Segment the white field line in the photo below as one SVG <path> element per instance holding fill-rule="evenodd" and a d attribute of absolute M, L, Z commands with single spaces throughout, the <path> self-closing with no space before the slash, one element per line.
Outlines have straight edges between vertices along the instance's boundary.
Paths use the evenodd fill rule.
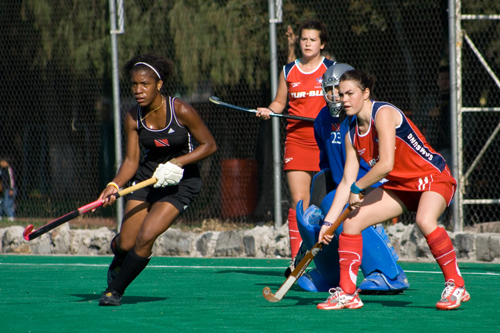
<path fill-rule="evenodd" d="M 251 270 L 282 270 L 287 267 L 273 267 L 251 266 L 209 266 L 187 265 L 148 265 L 147 268 L 164 269 L 173 268 L 180 269 L 178 268 L 195 269 L 228 269 Z M 36 267 L 45 266 L 61 266 L 84 267 L 108 267 L 108 264 L 95 264 L 73 263 L 0 263 L 0 266 L 38 266 Z M 500 276 L 500 273 L 488 272 L 461 272 L 462 275 L 477 275 L 496 276 Z M 442 274 L 442 271 L 427 271 L 409 270 L 405 270 L 404 269 L 405 273 L 428 274 Z"/>

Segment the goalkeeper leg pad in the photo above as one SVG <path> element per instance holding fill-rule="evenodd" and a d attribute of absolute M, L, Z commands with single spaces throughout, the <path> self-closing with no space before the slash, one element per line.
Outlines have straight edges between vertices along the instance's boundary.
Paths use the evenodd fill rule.
<path fill-rule="evenodd" d="M 374 293 L 399 293 L 409 288 L 409 282 L 402 268 L 396 262 L 399 258 L 393 246 L 391 245 L 387 234 L 382 226 L 380 225 L 373 227 L 369 227 L 362 232 L 363 236 L 363 260 L 360 268 L 364 274 L 365 278 L 358 288 L 359 292 L 363 294 Z"/>
<path fill-rule="evenodd" d="M 309 272 L 310 278 L 305 275 L 299 279 L 298 283 L 304 290 L 325 292 L 332 288 L 338 287 L 340 276 L 338 248 L 338 238 L 335 237 L 328 246 L 323 246 L 322 250 L 314 257 L 314 261 L 316 268 L 316 272 L 312 271 Z M 317 242 L 322 220 L 323 219 L 321 214 L 314 205 L 310 206 L 303 214 L 302 203 L 300 200 L 297 206 L 297 225 L 303 241 L 309 251 Z M 317 223 L 320 216 L 321 222 Z M 309 279 L 310 281 L 304 280 Z"/>
<path fill-rule="evenodd" d="M 299 287 L 306 291 L 315 292 L 326 292 L 330 289 L 338 286 L 338 280 L 335 284 L 330 284 L 319 272 L 316 267 L 305 273 L 296 281 Z"/>
<path fill-rule="evenodd" d="M 366 276 L 362 283 L 358 287 L 358 292 L 362 294 L 396 294 L 400 293 L 409 288 L 409 283 L 407 278 L 403 270 L 398 265 L 399 269 L 401 269 L 400 273 L 393 279 L 388 278 L 387 276 L 380 272 L 376 271 Z"/>
<path fill-rule="evenodd" d="M 383 227 L 380 225 L 376 227 L 369 227 L 362 231 L 363 239 L 363 259 L 360 267 L 365 277 L 376 271 L 383 273 L 386 276 L 391 279 L 395 279 L 402 270 L 399 267 L 396 262 L 399 258 L 391 244 L 387 235 Z"/>

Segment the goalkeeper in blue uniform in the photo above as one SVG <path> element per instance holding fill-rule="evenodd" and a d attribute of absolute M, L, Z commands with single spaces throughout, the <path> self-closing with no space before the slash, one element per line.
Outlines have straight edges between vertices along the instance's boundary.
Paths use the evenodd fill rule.
<path fill-rule="evenodd" d="M 320 171 L 314 178 L 312 184 L 310 205 L 304 213 L 301 200 L 297 206 L 297 218 L 299 230 L 303 241 L 303 247 L 310 249 L 317 243 L 319 231 L 324 217 L 329 210 L 335 194 L 335 190 L 343 175 L 346 156 L 344 142 L 349 123 L 356 121 L 354 117 L 343 118 L 341 114 L 342 106 L 339 100 L 337 87 L 342 74 L 354 68 L 347 64 L 336 63 L 327 69 L 323 77 L 322 88 L 327 105 L 321 110 L 314 123 L 314 131 L 317 143 L 320 149 Z M 408 288 L 409 284 L 405 274 L 401 267 L 397 263 L 398 257 L 383 227 L 379 225 L 363 230 L 363 258 L 361 268 L 365 278 L 359 286 L 359 293 L 399 293 Z M 304 290 L 317 292 L 326 291 L 339 285 L 339 270 L 338 237 L 343 229 L 341 224 L 335 232 L 336 236 L 332 242 L 316 255 L 314 259 L 316 267 L 298 279 L 298 285 Z M 364 176 L 369 169 L 368 165 L 362 160 L 358 179 Z M 376 183 L 373 188 L 377 187 L 382 183 Z"/>

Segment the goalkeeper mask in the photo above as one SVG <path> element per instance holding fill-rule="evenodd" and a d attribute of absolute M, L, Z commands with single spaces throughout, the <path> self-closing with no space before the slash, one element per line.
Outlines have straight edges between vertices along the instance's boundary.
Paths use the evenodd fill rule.
<path fill-rule="evenodd" d="M 323 76 L 322 87 L 322 91 L 330 113 L 334 117 L 338 117 L 342 108 L 342 104 L 339 97 L 338 90 L 339 80 L 342 75 L 346 72 L 354 69 L 353 67 L 347 64 L 343 63 L 335 63 L 327 69 Z"/>

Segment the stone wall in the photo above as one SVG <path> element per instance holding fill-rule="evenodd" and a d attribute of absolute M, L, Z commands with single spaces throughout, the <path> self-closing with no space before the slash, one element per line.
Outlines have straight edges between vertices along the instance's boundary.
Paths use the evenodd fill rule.
<path fill-rule="evenodd" d="M 268 226 L 260 226 L 246 230 L 196 232 L 183 232 L 175 228 L 170 229 L 156 240 L 153 256 L 225 257 L 283 258 L 290 257 L 287 224 L 279 229 Z M 0 253 L 9 254 L 33 254 L 110 255 L 109 244 L 116 232 L 107 228 L 79 230 L 71 230 L 67 223 L 50 232 L 30 242 L 25 241 L 22 236 L 24 228 L 20 226 L 16 226 L 0 229 Z M 463 261 L 500 262 L 500 233 L 492 232 L 486 232 L 481 233 L 476 231 L 449 233 L 455 247 L 458 258 Z M 434 261 L 424 238 L 414 224 L 406 225 L 398 223 L 386 228 L 391 242 L 402 261 L 428 260 Z"/>

